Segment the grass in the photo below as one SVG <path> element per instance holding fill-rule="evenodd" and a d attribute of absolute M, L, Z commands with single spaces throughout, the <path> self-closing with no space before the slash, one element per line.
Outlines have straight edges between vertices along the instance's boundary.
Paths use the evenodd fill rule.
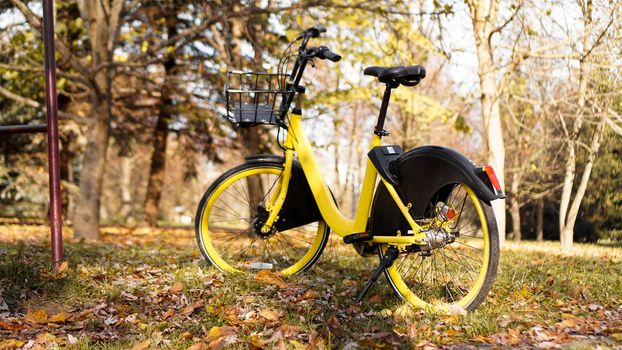
<path fill-rule="evenodd" d="M 478 310 L 463 316 L 426 315 L 403 304 L 383 279 L 378 281 L 361 305 L 353 305 L 353 300 L 378 259 L 359 257 L 352 249 L 333 239 L 320 261 L 307 273 L 289 278 L 284 288 L 258 282 L 251 276 L 225 276 L 203 261 L 193 239 L 193 232 L 186 230 L 129 231 L 115 228 L 107 229 L 102 243 L 65 242 L 65 254 L 70 269 L 59 275 L 51 271 L 45 226 L 0 226 L 0 293 L 8 305 L 10 312 L 0 311 L 0 342 L 12 339 L 45 347 L 58 346 L 79 349 L 127 349 L 149 339 L 148 348 L 183 349 L 202 341 L 209 348 L 323 348 L 403 348 L 485 346 L 501 345 L 551 347 L 561 344 L 570 348 L 614 347 L 622 345 L 622 249 L 580 245 L 570 254 L 560 254 L 555 243 L 511 243 L 502 251 L 499 273 L 490 296 Z M 45 309 L 48 318 L 34 323 L 32 312 Z M 67 315 L 65 322 L 50 322 L 51 317 L 61 312 Z M 170 291 L 180 281 L 183 291 Z M 78 340 L 72 345 L 68 334 Z M 20 330 L 8 330 L 16 325 Z"/>

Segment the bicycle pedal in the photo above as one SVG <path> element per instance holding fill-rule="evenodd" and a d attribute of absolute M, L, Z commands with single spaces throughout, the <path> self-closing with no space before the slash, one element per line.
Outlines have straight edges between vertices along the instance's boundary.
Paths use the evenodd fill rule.
<path fill-rule="evenodd" d="M 349 244 L 365 242 L 373 239 L 372 235 L 366 232 L 362 232 L 364 233 L 357 233 L 348 235 L 343 238 L 344 243 Z"/>

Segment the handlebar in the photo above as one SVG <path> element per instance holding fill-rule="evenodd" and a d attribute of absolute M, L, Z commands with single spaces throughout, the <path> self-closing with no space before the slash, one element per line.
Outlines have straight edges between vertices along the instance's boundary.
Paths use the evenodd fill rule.
<path fill-rule="evenodd" d="M 329 60 L 333 62 L 337 62 L 341 60 L 342 56 L 333 52 L 325 46 L 314 47 L 307 49 L 307 44 L 310 39 L 319 37 L 320 34 L 327 32 L 326 28 L 321 25 L 316 25 L 297 35 L 288 48 L 295 42 L 302 39 L 302 42 L 298 48 L 298 54 L 290 75 L 290 79 L 287 85 L 288 91 L 298 92 L 299 85 L 308 62 L 316 58 L 324 60 Z M 287 98 L 282 101 L 280 119 L 284 118 L 290 105 L 292 103 L 294 95 L 290 94 Z"/>
<path fill-rule="evenodd" d="M 331 50 L 324 46 L 320 46 L 316 55 L 316 57 L 320 58 L 321 59 L 327 59 L 333 62 L 338 62 L 342 57 L 342 56 L 335 53 L 331 51 Z"/>
<path fill-rule="evenodd" d="M 304 36 L 308 36 L 312 38 L 316 38 L 319 37 L 320 33 L 324 33 L 327 31 L 325 27 L 321 25 L 317 25 L 308 29 L 304 32 Z"/>

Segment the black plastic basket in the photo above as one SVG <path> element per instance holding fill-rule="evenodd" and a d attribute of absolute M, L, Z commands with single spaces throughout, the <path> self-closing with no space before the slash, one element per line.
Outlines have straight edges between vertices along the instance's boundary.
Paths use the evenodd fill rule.
<path fill-rule="evenodd" d="M 244 127 L 258 125 L 276 125 L 283 101 L 287 101 L 293 92 L 286 91 L 286 84 L 289 74 L 280 74 L 249 72 L 239 72 L 231 71 L 228 72 L 225 86 L 227 117 L 233 123 L 239 126 Z"/>

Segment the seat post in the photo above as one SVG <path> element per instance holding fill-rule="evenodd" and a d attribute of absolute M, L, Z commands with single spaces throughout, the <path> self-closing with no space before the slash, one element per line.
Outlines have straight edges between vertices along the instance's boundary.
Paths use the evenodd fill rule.
<path fill-rule="evenodd" d="M 384 125 L 387 111 L 391 95 L 391 89 L 395 87 L 391 84 L 387 84 L 385 89 L 381 106 L 377 123 L 374 130 L 374 134 L 375 134 L 381 137 L 390 134 L 384 129 Z"/>

